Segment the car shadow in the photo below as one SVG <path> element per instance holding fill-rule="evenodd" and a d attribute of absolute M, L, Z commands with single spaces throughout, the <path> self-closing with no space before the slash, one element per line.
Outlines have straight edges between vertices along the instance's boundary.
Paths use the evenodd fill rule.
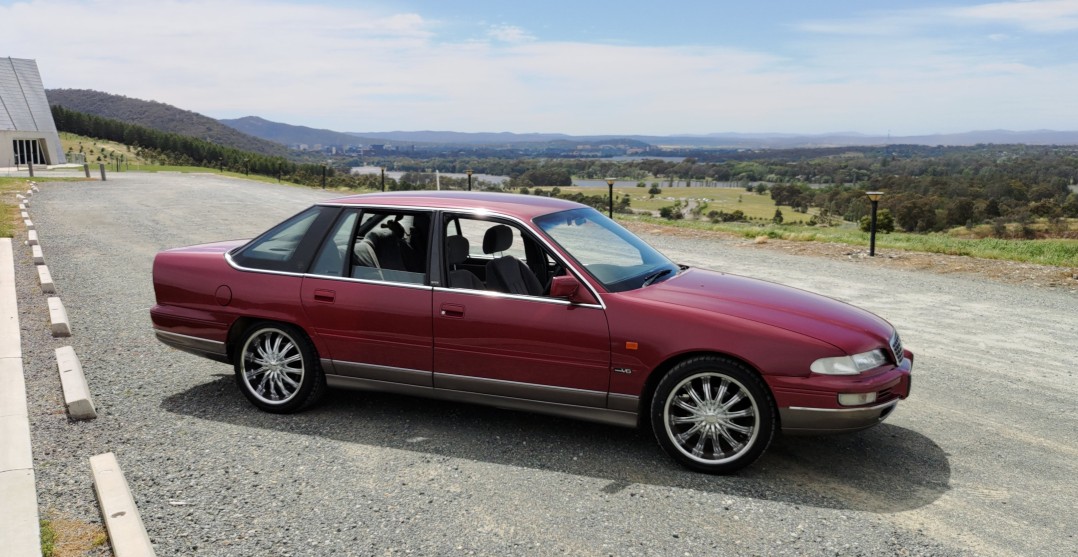
<path fill-rule="evenodd" d="M 912 430 L 886 423 L 862 432 L 835 436 L 801 437 L 777 436 L 766 454 L 753 465 L 732 476 L 713 476 L 687 471 L 662 452 L 650 432 L 466 404 L 387 394 L 331 390 L 319 406 L 295 415 L 275 415 L 258 411 L 244 399 L 231 375 L 223 376 L 167 398 L 161 404 L 166 411 L 208 420 L 329 438 L 337 441 L 605 479 L 604 493 L 617 493 L 639 483 L 770 500 L 815 507 L 886 513 L 901 512 L 929 505 L 949 489 L 950 466 L 946 453 L 932 440 Z"/>

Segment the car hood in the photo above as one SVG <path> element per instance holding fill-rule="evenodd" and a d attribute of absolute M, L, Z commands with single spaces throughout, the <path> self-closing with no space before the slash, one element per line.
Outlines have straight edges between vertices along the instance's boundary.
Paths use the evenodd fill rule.
<path fill-rule="evenodd" d="M 835 346 L 850 354 L 887 346 L 894 329 L 887 321 L 867 311 L 821 295 L 757 279 L 698 269 L 689 269 L 668 280 L 633 291 L 632 295 L 645 299 L 699 309 L 765 324 L 801 334 Z"/>

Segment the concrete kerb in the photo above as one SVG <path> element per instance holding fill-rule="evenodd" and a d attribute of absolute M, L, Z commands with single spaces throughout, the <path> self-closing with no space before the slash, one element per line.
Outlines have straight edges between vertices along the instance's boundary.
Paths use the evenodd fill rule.
<path fill-rule="evenodd" d="M 29 219 L 24 219 L 24 224 L 26 227 L 28 231 L 36 230 L 34 225 L 32 221 Z"/>
<path fill-rule="evenodd" d="M 95 488 L 113 550 L 117 557 L 155 556 L 154 550 L 132 495 L 114 454 L 110 452 L 91 457 L 90 462 Z"/>
<path fill-rule="evenodd" d="M 56 292 L 54 283 L 49 270 L 47 266 L 43 265 L 37 265 L 36 267 L 39 279 L 40 286 L 42 293 L 54 293 Z"/>
<path fill-rule="evenodd" d="M 55 349 L 55 355 L 66 406 L 71 419 L 82 420 L 93 419 L 97 417 L 96 409 L 94 405 L 81 363 L 72 346 L 65 346 Z"/>
<path fill-rule="evenodd" d="M 0 238 L 0 502 L 0 536 L 6 556 L 27 557 L 41 555 L 39 520 L 27 406 L 15 283 L 13 250 L 11 238 Z"/>
<path fill-rule="evenodd" d="M 32 245 L 31 248 L 33 260 L 35 265 L 43 265 L 44 263 L 43 253 L 41 249 L 40 245 Z"/>
<path fill-rule="evenodd" d="M 28 245 L 39 245 L 38 235 L 36 230 L 29 230 L 27 233 L 27 241 Z"/>
<path fill-rule="evenodd" d="M 51 332 L 54 337 L 66 337 L 71 335 L 71 328 L 67 312 L 60 298 L 53 296 L 47 298 L 51 327 Z"/>

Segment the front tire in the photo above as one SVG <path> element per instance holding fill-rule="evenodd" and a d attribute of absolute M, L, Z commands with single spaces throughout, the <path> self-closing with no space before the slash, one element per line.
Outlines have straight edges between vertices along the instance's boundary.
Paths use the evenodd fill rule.
<path fill-rule="evenodd" d="M 293 413 L 315 403 L 325 390 L 325 378 L 311 341 L 300 329 L 291 325 L 276 323 L 263 322 L 254 324 L 245 331 L 235 357 L 235 375 L 240 389 L 250 402 L 262 410 L 273 413 Z"/>
<path fill-rule="evenodd" d="M 658 384 L 651 406 L 651 423 L 659 444 L 673 458 L 690 469 L 711 474 L 726 474 L 734 472 L 756 461 L 769 446 L 775 431 L 775 415 L 770 392 L 756 373 L 739 362 L 715 356 L 701 356 L 684 361 L 674 367 Z"/>

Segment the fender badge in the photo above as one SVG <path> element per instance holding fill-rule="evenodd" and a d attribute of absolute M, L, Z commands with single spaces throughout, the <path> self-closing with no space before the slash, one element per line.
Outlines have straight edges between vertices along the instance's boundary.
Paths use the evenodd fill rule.
<path fill-rule="evenodd" d="M 613 368 L 613 371 L 616 373 L 631 374 L 632 372 L 631 368 L 626 368 L 622 367 L 624 368 Z"/>

